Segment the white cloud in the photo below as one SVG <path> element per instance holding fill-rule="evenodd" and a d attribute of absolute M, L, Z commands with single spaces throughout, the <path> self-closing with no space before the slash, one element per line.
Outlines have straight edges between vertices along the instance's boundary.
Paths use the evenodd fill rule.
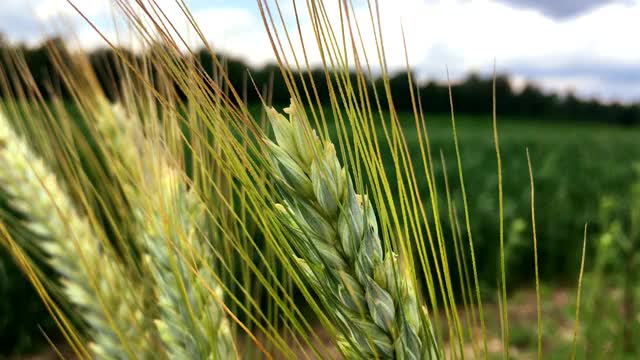
<path fill-rule="evenodd" d="M 232 56 L 238 56 L 243 58 L 252 65 L 259 66 L 273 61 L 273 54 L 267 34 L 263 30 L 262 21 L 259 14 L 246 9 L 234 8 L 220 8 L 200 10 L 194 12 L 194 17 L 199 25 L 200 29 L 210 42 L 214 48 Z"/>
<path fill-rule="evenodd" d="M 542 68 L 566 67 L 572 64 L 589 64 L 594 72 L 591 77 L 588 73 L 572 77 L 568 82 L 539 79 L 542 84 L 552 88 L 565 88 L 572 84 L 579 93 L 597 93 L 598 80 L 597 64 L 640 64 L 640 47 L 635 46 L 634 35 L 640 33 L 640 3 L 628 4 L 609 4 L 575 18 L 562 21 L 552 19 L 532 10 L 514 8 L 502 3 L 487 0 L 467 1 L 439 1 L 401 0 L 393 2 L 381 2 L 381 13 L 384 18 L 386 46 L 391 67 L 404 68 L 403 51 L 397 22 L 403 21 L 412 65 L 416 65 L 425 74 L 444 78 L 446 64 L 454 75 L 460 75 L 472 69 L 490 74 L 495 58 L 499 70 L 508 71 L 526 63 L 531 69 Z M 605 97 L 611 94 L 599 93 Z"/>
<path fill-rule="evenodd" d="M 640 33 L 640 4 L 633 7 L 614 4 L 603 7 L 594 12 L 566 21 L 555 21 L 534 11 L 515 9 L 503 4 L 485 0 L 471 1 L 442 1 L 426 3 L 412 0 L 401 0 L 384 7 L 382 11 L 389 25 L 401 18 L 407 29 L 408 39 L 416 58 L 426 61 L 431 49 L 446 48 L 452 58 L 466 67 L 491 64 L 494 57 L 502 64 L 528 59 L 543 60 L 549 63 L 580 59 L 585 57 L 624 61 L 632 61 L 640 59 L 640 48 L 633 46 L 633 34 Z M 392 51 L 397 52 L 400 48 L 396 45 Z M 394 30 L 392 26 L 387 28 L 391 34 Z M 441 64 L 443 59 L 433 59 Z"/>
<path fill-rule="evenodd" d="M 41 21 L 45 21 L 60 17 L 69 18 L 76 18 L 78 15 L 76 9 L 66 0 L 40 0 L 34 3 L 35 16 Z M 109 14 L 111 7 L 109 0 L 71 0 L 71 3 L 81 12 L 88 17 L 104 16 Z"/>

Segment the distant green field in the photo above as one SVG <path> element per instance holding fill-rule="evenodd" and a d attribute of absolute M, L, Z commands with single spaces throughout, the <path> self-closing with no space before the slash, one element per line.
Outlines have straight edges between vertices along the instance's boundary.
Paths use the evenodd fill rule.
<path fill-rule="evenodd" d="M 503 170 L 505 229 L 508 276 L 512 285 L 533 279 L 533 257 L 529 179 L 526 157 L 526 147 L 530 151 L 535 179 L 536 213 L 541 277 L 574 283 L 577 277 L 584 224 L 589 223 L 591 235 L 597 233 L 599 205 L 602 196 L 616 196 L 622 203 L 635 179 L 632 165 L 640 162 L 640 128 L 610 127 L 602 124 L 538 121 L 534 119 L 507 119 L 499 117 L 498 124 Z M 479 265 L 480 278 L 492 285 L 496 284 L 498 265 L 497 259 L 499 242 L 498 193 L 497 164 L 490 116 L 480 117 L 457 116 L 456 120 L 466 189 L 468 197 L 471 222 Z M 445 154 L 451 187 L 456 194 L 456 203 L 462 220 L 462 203 L 460 195 L 450 117 L 427 115 L 426 118 L 441 196 L 440 204 L 445 204 L 443 180 L 439 157 L 440 149 Z M 415 166 L 422 163 L 413 116 L 409 114 L 400 117 Z M 426 193 L 426 183 L 423 170 L 418 166 L 417 173 Z M 393 163 L 387 163 L 389 174 L 393 173 Z"/>

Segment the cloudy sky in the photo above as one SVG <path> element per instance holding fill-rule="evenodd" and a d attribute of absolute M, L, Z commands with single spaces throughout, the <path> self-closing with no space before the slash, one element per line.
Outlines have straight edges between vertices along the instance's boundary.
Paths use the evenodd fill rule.
<path fill-rule="evenodd" d="M 422 79 L 445 79 L 447 66 L 453 79 L 459 78 L 472 71 L 490 75 L 495 58 L 498 71 L 512 74 L 516 85 L 532 80 L 546 89 L 562 91 L 572 90 L 584 97 L 596 97 L 605 100 L 640 101 L 640 47 L 637 41 L 640 30 L 640 0 L 380 0 L 384 40 L 390 69 L 405 68 L 400 23 L 405 28 L 410 62 Z M 260 15 L 254 0 L 186 0 L 202 30 L 214 46 L 258 66 L 272 60 L 272 51 L 263 29 Z M 74 11 L 65 0 L 0 0 L 0 31 L 11 41 L 25 41 L 34 45 L 47 34 L 55 31 L 73 35 L 84 47 L 93 48 L 103 46 L 103 41 Z M 113 11 L 107 0 L 71 0 L 113 40 L 127 42 L 127 36 L 113 24 Z M 174 5 L 174 0 L 156 0 L 177 23 L 184 23 Z M 366 0 L 355 0 L 356 14 L 366 20 Z M 293 20 L 291 0 L 280 0 L 285 16 Z M 305 32 L 311 27 L 304 18 L 301 25 Z M 311 53 L 312 61 L 319 58 Z M 338 0 L 324 0 L 328 4 Z M 365 30 L 365 38 L 372 38 Z M 298 0 L 298 7 L 305 3 Z"/>

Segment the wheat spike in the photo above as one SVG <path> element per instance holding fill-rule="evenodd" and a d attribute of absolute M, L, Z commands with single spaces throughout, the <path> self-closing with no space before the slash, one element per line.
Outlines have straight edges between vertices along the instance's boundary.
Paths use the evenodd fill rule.
<path fill-rule="evenodd" d="M 110 104 L 105 100 L 101 99 L 98 106 L 101 110 L 98 115 L 95 125 L 98 132 L 102 140 L 101 144 L 104 146 L 114 169 L 119 175 L 124 177 L 121 181 L 132 183 L 139 182 L 144 170 L 145 165 L 142 161 L 141 156 L 144 139 L 141 127 L 134 118 L 127 116 L 124 107 L 120 104 Z"/>
<path fill-rule="evenodd" d="M 212 270 L 214 258 L 201 230 L 206 219 L 205 206 L 193 190 L 187 190 L 180 173 L 168 163 L 166 154 L 157 145 L 140 138 L 141 132 L 134 125 L 134 119 L 128 118 L 122 107 L 117 105 L 112 108 L 113 116 L 102 116 L 97 127 L 105 140 L 107 149 L 121 164 L 116 167 L 128 181 L 124 186 L 127 197 L 133 206 L 139 239 L 146 252 L 145 263 L 151 274 L 154 284 L 153 288 L 159 309 L 159 317 L 155 322 L 161 339 L 171 359 L 235 359 L 237 355 L 229 324 L 221 305 L 224 294 Z M 150 169 L 149 163 L 157 165 L 156 169 Z M 138 166 L 148 167 L 145 171 Z"/>
<path fill-rule="evenodd" d="M 148 254 L 146 261 L 150 268 L 156 284 L 155 288 L 160 309 L 160 317 L 156 322 L 161 337 L 167 348 L 172 359 L 236 359 L 236 353 L 228 322 L 221 305 L 224 294 L 212 271 L 213 258 L 207 244 L 203 241 L 202 224 L 205 217 L 204 206 L 195 193 L 186 190 L 179 177 L 170 175 L 163 180 L 164 185 L 150 212 L 145 215 L 145 228 L 143 235 Z"/>
<path fill-rule="evenodd" d="M 11 207 L 27 216 L 26 226 L 36 235 L 37 244 L 47 256 L 48 263 L 59 273 L 64 293 L 70 302 L 77 306 L 79 312 L 90 328 L 92 341 L 91 348 L 96 358 L 107 359 L 146 358 L 157 357 L 157 352 L 153 356 L 149 332 L 143 326 L 143 314 L 136 297 L 139 286 L 129 280 L 120 263 L 101 249 L 101 243 L 88 220 L 77 211 L 69 198 L 58 183 L 55 176 L 44 163 L 13 130 L 5 116 L 0 112 L 0 186 L 8 194 Z"/>
<path fill-rule="evenodd" d="M 272 108 L 266 110 L 275 133 L 276 143 L 265 139 L 276 170 L 284 203 L 277 205 L 281 218 L 294 235 L 295 247 L 299 253 L 297 260 L 302 272 L 325 303 L 328 314 L 339 324 L 340 336 L 338 344 L 345 358 L 420 359 L 435 358 L 437 353 L 430 329 L 420 323 L 420 308 L 410 284 L 404 279 L 393 252 L 384 250 L 378 232 L 378 225 L 372 204 L 367 197 L 356 194 L 349 174 L 340 164 L 333 145 L 329 142 L 323 145 L 298 108 L 293 104 L 284 111 L 290 115 L 289 120 Z"/>

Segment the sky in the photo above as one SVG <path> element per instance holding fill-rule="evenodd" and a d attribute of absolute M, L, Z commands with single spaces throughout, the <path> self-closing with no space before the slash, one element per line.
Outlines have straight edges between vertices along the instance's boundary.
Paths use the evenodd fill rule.
<path fill-rule="evenodd" d="M 453 82 L 473 72 L 490 76 L 495 61 L 498 72 L 511 74 L 515 88 L 532 81 L 547 91 L 573 92 L 584 98 L 595 97 L 603 101 L 640 102 L 640 47 L 636 41 L 640 30 L 640 0 L 379 0 L 382 25 L 388 67 L 393 71 L 406 69 L 401 27 L 404 28 L 410 64 L 420 79 L 446 80 L 448 71 Z M 256 67 L 274 60 L 273 53 L 255 0 L 185 0 L 209 42 L 218 50 L 242 58 Z M 73 9 L 65 0 L 0 0 L 0 31 L 8 41 L 36 44 L 49 34 L 61 34 L 80 46 L 90 49 L 105 46 L 104 41 Z M 121 25 L 113 22 L 113 9 L 108 0 L 71 0 L 110 40 L 125 44 L 133 44 Z M 355 16 L 362 21 L 365 44 L 373 44 L 372 32 L 366 30 L 368 12 L 365 0 L 354 0 Z M 176 25 L 187 24 L 172 0 L 156 0 Z M 294 26 L 292 0 L 279 0 L 285 17 L 290 20 L 287 26 Z M 312 33 L 309 19 L 301 18 L 301 27 L 304 34 Z M 335 14 L 338 0 L 326 0 L 327 8 Z M 317 64 L 321 61 L 318 53 L 310 52 L 311 63 Z M 192 32 L 187 32 L 187 37 L 195 39 Z M 306 2 L 297 0 L 298 8 Z M 367 45 L 374 57 L 373 46 Z"/>

